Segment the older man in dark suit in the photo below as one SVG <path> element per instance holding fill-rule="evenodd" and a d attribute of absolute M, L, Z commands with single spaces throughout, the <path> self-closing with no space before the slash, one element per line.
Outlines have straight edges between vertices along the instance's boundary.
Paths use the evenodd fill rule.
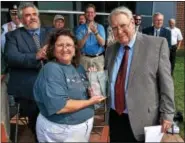
<path fill-rule="evenodd" d="M 109 99 L 108 106 L 110 111 L 108 117 L 109 117 L 110 137 L 110 142 L 129 142 L 144 141 L 144 127 L 147 126 L 162 125 L 161 131 L 166 132 L 170 127 L 172 123 L 175 109 L 174 100 L 174 87 L 172 78 L 170 72 L 169 51 L 167 42 L 165 38 L 154 37 L 139 33 L 140 32 L 135 32 L 135 26 L 132 13 L 127 7 L 120 7 L 113 10 L 109 16 L 109 24 L 111 25 L 115 39 L 119 41 L 107 48 L 105 58 L 106 63 L 105 65 L 108 70 L 109 80 L 109 86 L 108 91 Z"/>
<path fill-rule="evenodd" d="M 24 27 L 15 30 L 5 35 L 7 40 L 5 46 L 5 56 L 8 66 L 10 70 L 9 75 L 10 73 L 10 78 L 8 82 L 8 94 L 14 96 L 16 101 L 21 102 L 21 113 L 26 114 L 29 118 L 29 126 L 35 134 L 35 126 L 38 110 L 34 101 L 33 94 L 33 85 L 36 79 L 38 73 L 44 62 L 43 62 L 46 58 L 46 47 L 41 48 L 44 44 L 45 38 L 46 40 L 47 31 L 40 27 L 40 23 L 38 9 L 31 3 L 25 3 L 20 5 L 18 9 L 18 15 L 24 25 Z"/>
<path fill-rule="evenodd" d="M 168 47 L 171 48 L 171 31 L 167 29 L 164 26 L 163 28 L 164 15 L 158 12 L 154 14 L 153 17 L 153 26 L 148 27 L 143 29 L 143 34 L 152 35 L 158 37 L 162 37 L 166 38 L 166 39 L 168 43 Z"/>

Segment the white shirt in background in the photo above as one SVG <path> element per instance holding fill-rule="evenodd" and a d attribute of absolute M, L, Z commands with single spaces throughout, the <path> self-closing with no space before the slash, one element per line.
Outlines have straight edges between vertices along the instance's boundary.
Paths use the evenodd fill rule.
<path fill-rule="evenodd" d="M 179 28 L 175 27 L 171 29 L 172 28 L 168 27 L 166 28 L 171 31 L 171 45 L 176 45 L 177 43 L 177 41 L 179 41 L 183 40 L 182 34 Z"/>
<path fill-rule="evenodd" d="M 2 30 L 1 37 L 1 44 L 2 52 L 4 52 L 4 48 L 6 40 L 5 35 L 5 34 L 9 32 L 9 30 L 12 31 L 16 29 L 17 28 L 16 25 L 13 21 L 6 23 L 3 25 L 2 26 L 3 32 Z M 8 24 L 11 24 L 11 29 L 8 28 Z M 19 23 L 21 24 L 17 27 L 23 27 L 23 24 Z"/>

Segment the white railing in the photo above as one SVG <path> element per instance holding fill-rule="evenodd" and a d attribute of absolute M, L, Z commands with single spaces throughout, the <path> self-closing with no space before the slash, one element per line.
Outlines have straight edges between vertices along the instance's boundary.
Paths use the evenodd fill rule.
<path fill-rule="evenodd" d="M 85 12 L 81 11 L 72 11 L 58 10 L 39 10 L 39 13 L 48 13 L 53 14 L 54 12 L 54 14 L 58 13 L 63 14 L 82 14 Z M 111 13 L 100 12 L 96 12 L 97 15 L 107 16 Z M 3 8 L 2 7 L 1 12 L 8 12 L 8 9 L 7 8 Z M 140 15 L 143 17 L 152 17 L 152 15 Z"/>
<path fill-rule="evenodd" d="M 57 14 L 55 13 L 66 14 L 82 14 L 85 12 L 81 11 L 72 11 L 58 10 L 39 10 L 39 13 L 53 13 Z M 111 13 L 97 12 L 95 13 L 98 15 L 108 15 Z M 8 9 L 7 8 L 3 8 L 2 7 L 1 12 L 8 12 Z"/>

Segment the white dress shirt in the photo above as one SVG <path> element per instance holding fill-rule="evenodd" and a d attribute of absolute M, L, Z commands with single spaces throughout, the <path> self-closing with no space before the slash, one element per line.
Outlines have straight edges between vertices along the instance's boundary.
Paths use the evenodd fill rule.
<path fill-rule="evenodd" d="M 154 28 L 154 36 L 158 37 L 160 34 L 160 29 L 158 29 Z"/>
<path fill-rule="evenodd" d="M 8 31 L 9 33 L 8 29 L 8 25 L 10 22 L 11 26 L 11 31 L 15 30 L 17 28 L 15 23 L 12 21 L 7 23 L 3 25 L 2 24 L 2 28 L 3 30 L 1 36 L 1 44 L 2 52 L 4 52 L 4 48 L 6 40 L 5 37 L 5 35 Z M 21 24 L 17 27 L 23 27 L 23 25 Z"/>
<path fill-rule="evenodd" d="M 177 43 L 177 41 L 179 41 L 183 40 L 182 34 L 179 28 L 175 27 L 173 28 L 167 27 L 167 29 L 171 31 L 171 45 L 176 45 Z"/>

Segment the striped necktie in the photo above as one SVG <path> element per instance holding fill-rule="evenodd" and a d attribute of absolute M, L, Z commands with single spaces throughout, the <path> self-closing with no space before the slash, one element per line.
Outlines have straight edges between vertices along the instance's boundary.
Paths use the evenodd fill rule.
<path fill-rule="evenodd" d="M 41 47 L 40 44 L 39 35 L 37 33 L 33 33 L 33 39 L 36 45 L 38 51 Z M 40 61 L 41 63 L 42 68 L 44 64 L 42 60 Z"/>
<path fill-rule="evenodd" d="M 36 45 L 37 49 L 40 49 L 40 44 L 39 35 L 37 33 L 33 33 L 33 39 Z"/>

